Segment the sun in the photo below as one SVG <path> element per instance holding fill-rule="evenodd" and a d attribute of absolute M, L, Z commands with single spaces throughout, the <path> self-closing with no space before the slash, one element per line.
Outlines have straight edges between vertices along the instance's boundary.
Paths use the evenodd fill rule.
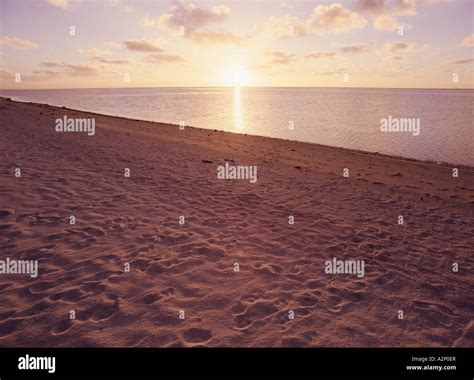
<path fill-rule="evenodd" d="M 226 67 L 218 72 L 218 76 L 217 80 L 220 86 L 225 86 L 239 87 L 250 86 L 255 85 L 256 79 L 254 73 L 242 66 L 232 65 L 233 66 Z"/>

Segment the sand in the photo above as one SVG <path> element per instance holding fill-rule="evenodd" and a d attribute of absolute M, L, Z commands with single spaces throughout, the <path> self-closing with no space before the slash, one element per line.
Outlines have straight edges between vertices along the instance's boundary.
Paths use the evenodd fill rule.
<path fill-rule="evenodd" d="M 452 178 L 452 165 L 431 163 L 303 143 L 191 128 L 98 115 L 44 105 L 0 100 L 0 259 L 38 260 L 39 275 L 35 278 L 27 274 L 0 274 L 0 347 L 93 346 L 142 346 L 146 347 L 197 346 L 276 347 L 286 346 L 343 347 L 474 346 L 473 296 L 474 168 L 459 166 L 459 178 Z M 258 166 L 258 181 L 216 179 L 217 166 L 227 163 Z M 64 117 L 95 117 L 96 134 L 55 132 L 55 119 Z M 326 260 L 365 260 L 365 275 L 325 273 Z M 349 168 L 349 178 L 343 177 L 343 168 Z M 15 177 L 15 168 L 21 168 L 21 177 Z M 124 177 L 124 168 L 130 168 L 130 177 Z M 404 224 L 398 224 L 398 215 L 404 216 Z M 75 224 L 70 225 L 70 215 L 76 216 Z M 290 215 L 294 216 L 294 225 L 287 223 Z M 179 225 L 180 215 L 185 217 L 185 224 Z"/>

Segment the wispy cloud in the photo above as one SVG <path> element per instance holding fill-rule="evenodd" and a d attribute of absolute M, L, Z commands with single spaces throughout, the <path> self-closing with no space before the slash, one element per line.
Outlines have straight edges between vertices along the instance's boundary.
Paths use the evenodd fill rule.
<path fill-rule="evenodd" d="M 427 47 L 425 46 L 427 45 L 422 45 L 414 42 L 410 42 L 399 41 L 395 42 L 387 43 L 384 46 L 384 50 L 389 52 L 402 51 L 412 52 L 421 50 Z"/>
<path fill-rule="evenodd" d="M 230 32 L 220 31 L 207 30 L 205 31 L 194 31 L 193 33 L 189 34 L 189 38 L 193 41 L 200 44 L 240 44 L 245 42 L 249 39 L 244 36 L 239 36 Z"/>
<path fill-rule="evenodd" d="M 321 72 L 317 72 L 314 74 L 318 75 L 329 76 L 345 74 L 349 74 L 346 69 L 342 68 L 337 69 Z"/>
<path fill-rule="evenodd" d="M 129 50 L 135 51 L 150 52 L 162 52 L 163 50 L 159 45 L 157 42 L 145 40 L 143 39 L 130 39 L 128 40 L 123 42 L 124 46 Z"/>
<path fill-rule="evenodd" d="M 384 58 L 384 61 L 400 61 L 406 59 L 406 56 L 398 55 L 392 55 Z"/>
<path fill-rule="evenodd" d="M 60 60 L 48 60 L 40 62 L 40 65 L 45 67 L 52 68 L 58 68 L 63 70 L 68 76 L 75 77 L 86 77 L 99 75 L 100 71 L 95 67 L 89 64 L 73 64 L 64 62 Z"/>
<path fill-rule="evenodd" d="M 417 14 L 416 7 L 416 0 L 396 0 L 395 5 L 395 10 L 398 15 L 415 15 Z"/>
<path fill-rule="evenodd" d="M 446 63 L 450 64 L 463 64 L 472 63 L 474 62 L 474 58 L 469 58 L 467 59 L 452 60 Z"/>
<path fill-rule="evenodd" d="M 474 46 L 474 33 L 464 38 L 461 44 L 464 46 L 470 47 Z"/>
<path fill-rule="evenodd" d="M 144 60 L 149 63 L 154 63 L 158 64 L 165 63 L 176 63 L 185 62 L 185 59 L 177 55 L 170 55 L 162 53 L 157 53 L 159 54 L 155 54 L 147 56 Z"/>
<path fill-rule="evenodd" d="M 265 56 L 269 59 L 268 63 L 271 64 L 285 65 L 293 62 L 297 59 L 296 58 L 295 54 L 287 52 L 281 51 L 266 51 Z"/>
<path fill-rule="evenodd" d="M 78 49 L 78 53 L 82 56 L 93 57 L 98 57 L 110 54 L 108 51 L 96 48 L 88 49 L 84 49 L 80 48 L 82 49 Z"/>
<path fill-rule="evenodd" d="M 108 64 L 116 64 L 120 65 L 125 64 L 130 64 L 133 62 L 129 60 L 111 59 L 100 57 L 94 57 L 93 60 L 97 62 Z"/>
<path fill-rule="evenodd" d="M 342 53 L 353 54 L 359 54 L 369 52 L 371 49 L 370 45 L 363 43 L 356 43 L 354 44 L 345 46 L 341 48 Z"/>
<path fill-rule="evenodd" d="M 39 44 L 35 43 L 35 42 L 17 37 L 6 36 L 2 36 L 1 38 L 0 36 L 0 43 L 13 48 L 20 49 L 37 49 L 39 48 Z"/>
<path fill-rule="evenodd" d="M 58 8 L 65 10 L 72 9 L 76 9 L 81 5 L 82 1 L 83 0 L 44 0 L 45 3 Z"/>
<path fill-rule="evenodd" d="M 337 51 L 318 51 L 320 52 L 315 52 L 310 54 L 306 56 L 307 58 L 318 59 L 330 59 L 335 58 L 340 55 L 339 54 Z"/>

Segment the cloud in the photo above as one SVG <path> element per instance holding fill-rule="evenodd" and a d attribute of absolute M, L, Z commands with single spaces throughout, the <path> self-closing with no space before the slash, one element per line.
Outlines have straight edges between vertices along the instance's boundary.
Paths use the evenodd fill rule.
<path fill-rule="evenodd" d="M 397 0 L 390 2 L 386 0 L 357 0 L 357 8 L 361 11 L 370 13 L 373 18 L 372 23 L 375 30 L 392 31 L 396 30 L 399 26 L 403 26 L 406 28 L 411 28 L 411 25 L 402 23 L 397 20 L 397 16 L 412 16 L 416 15 L 416 0 Z"/>
<path fill-rule="evenodd" d="M 247 41 L 248 37 L 238 36 L 230 32 L 218 31 L 214 31 L 209 30 L 205 31 L 196 31 L 190 34 L 189 37 L 192 40 L 197 43 L 203 44 L 216 43 L 228 43 L 239 44 Z"/>
<path fill-rule="evenodd" d="M 44 2 L 52 6 L 65 10 L 72 9 L 76 9 L 81 5 L 82 1 L 83 0 L 44 0 Z"/>
<path fill-rule="evenodd" d="M 406 59 L 406 56 L 398 55 L 394 55 L 386 57 L 385 56 L 384 61 L 400 61 Z"/>
<path fill-rule="evenodd" d="M 355 12 L 351 12 L 342 5 L 338 3 L 334 3 L 330 5 L 317 5 L 307 19 L 301 19 L 295 16 L 273 17 L 266 23 L 259 27 L 262 31 L 276 37 L 288 37 L 292 35 L 296 36 L 313 35 L 323 35 L 327 33 L 337 34 L 347 32 L 351 30 L 364 28 L 367 22 L 362 16 Z"/>
<path fill-rule="evenodd" d="M 293 11 L 294 7 L 285 2 L 281 2 L 283 3 L 280 3 L 279 8 L 282 12 L 289 12 Z"/>
<path fill-rule="evenodd" d="M 431 5 L 446 3 L 452 3 L 456 0 L 422 0 L 420 1 Z"/>
<path fill-rule="evenodd" d="M 474 33 L 464 38 L 461 44 L 463 46 L 471 47 L 474 46 Z"/>
<path fill-rule="evenodd" d="M 230 9 L 225 6 L 216 6 L 209 9 L 204 9 L 192 4 L 184 4 L 180 2 L 177 2 L 171 6 L 168 11 L 159 17 L 157 24 L 161 28 L 173 31 L 177 31 L 180 27 L 184 27 L 188 31 L 194 31 L 207 25 L 225 20 L 230 14 Z M 151 21 L 152 19 L 148 18 L 148 23 L 152 22 L 153 26 L 157 23 Z"/>
<path fill-rule="evenodd" d="M 148 41 L 143 39 L 137 40 L 139 39 L 130 39 L 128 40 L 123 42 L 124 46 L 129 50 L 135 51 L 150 52 L 162 52 L 163 50 L 157 43 L 152 41 Z"/>
<path fill-rule="evenodd" d="M 366 11 L 370 13 L 375 16 L 384 14 L 403 15 L 416 15 L 416 0 L 394 0 L 390 3 L 389 1 L 385 0 L 357 0 L 357 8 L 362 11 Z"/>
<path fill-rule="evenodd" d="M 94 67 L 90 65 L 84 64 L 69 64 L 59 60 L 48 60 L 40 62 L 40 65 L 46 67 L 52 68 L 52 67 L 64 69 L 66 70 L 67 75 L 74 77 L 83 77 L 94 76 L 99 75 L 99 71 Z"/>
<path fill-rule="evenodd" d="M 45 0 L 46 3 L 53 6 L 63 9 L 67 9 L 68 5 L 68 0 Z"/>
<path fill-rule="evenodd" d="M 97 62 L 110 64 L 115 65 L 121 65 L 129 63 L 133 63 L 131 61 L 122 59 L 113 59 L 107 58 L 105 57 L 110 55 L 110 51 L 94 48 L 90 49 L 78 49 L 79 54 L 88 57 L 92 58 L 92 61 Z"/>
<path fill-rule="evenodd" d="M 374 28 L 378 30 L 391 31 L 393 31 L 397 29 L 400 25 L 399 23 L 394 16 L 386 14 L 382 14 L 374 18 L 373 23 Z"/>
<path fill-rule="evenodd" d="M 33 70 L 33 74 L 35 74 L 35 79 L 38 80 L 45 80 L 50 79 L 57 78 L 61 76 L 61 73 L 57 71 L 47 70 Z"/>
<path fill-rule="evenodd" d="M 329 30 L 338 33 L 354 29 L 359 29 L 364 28 L 366 24 L 366 20 L 356 12 L 351 12 L 338 3 L 334 3 L 328 6 L 326 5 L 320 5 L 315 7 L 309 19 L 309 24 L 311 29 L 316 32 L 322 29 L 325 30 Z"/>
<path fill-rule="evenodd" d="M 131 13 L 135 12 L 135 8 L 129 5 L 122 5 L 120 0 L 106 0 L 106 6 L 110 8 L 114 8 L 115 7 L 122 11 L 126 13 Z"/>
<path fill-rule="evenodd" d="M 57 60 L 47 60 L 41 62 L 40 65 L 46 67 L 62 67 L 66 65 L 63 61 Z"/>
<path fill-rule="evenodd" d="M 1 38 L 0 36 L 0 43 L 16 49 L 38 49 L 40 46 L 36 43 L 29 40 L 19 38 L 19 37 L 2 36 Z"/>
<path fill-rule="evenodd" d="M 354 44 L 342 47 L 341 51 L 348 54 L 359 54 L 364 53 L 370 51 L 371 47 L 367 44 L 361 43 L 356 43 Z"/>
<path fill-rule="evenodd" d="M 175 55 L 169 55 L 162 53 L 158 53 L 156 54 L 150 55 L 144 59 L 146 62 L 153 63 L 161 64 L 162 63 L 176 63 L 185 62 L 185 61 L 182 57 Z"/>
<path fill-rule="evenodd" d="M 470 58 L 466 59 L 454 60 L 448 62 L 448 64 L 463 64 L 470 63 L 474 62 L 474 58 Z"/>
<path fill-rule="evenodd" d="M 346 69 L 342 68 L 338 68 L 340 69 L 331 70 L 333 71 L 318 72 L 314 73 L 317 75 L 321 75 L 328 76 L 345 74 L 349 74 Z"/>
<path fill-rule="evenodd" d="M 74 77 L 86 77 L 95 76 L 99 75 L 99 71 L 95 68 L 89 65 L 73 64 L 68 64 L 66 65 L 67 71 L 69 76 Z"/>
<path fill-rule="evenodd" d="M 395 6 L 395 10 L 398 15 L 416 15 L 416 0 L 396 0 Z"/>
<path fill-rule="evenodd" d="M 315 52 L 310 54 L 306 56 L 307 58 L 318 59 L 329 59 L 336 58 L 339 54 L 338 52 L 334 51 L 318 51 L 320 52 Z"/>
<path fill-rule="evenodd" d="M 384 50 L 389 52 L 402 51 L 412 52 L 417 51 L 424 49 L 427 45 L 421 45 L 414 42 L 410 42 L 396 41 L 398 42 L 386 43 L 384 46 Z"/>
<path fill-rule="evenodd" d="M 361 10 L 362 11 L 367 11 L 371 13 L 376 15 L 385 12 L 387 5 L 387 1 L 385 0 L 357 0 L 356 2 L 357 8 Z"/>
<path fill-rule="evenodd" d="M 101 49 L 93 48 L 91 49 L 78 49 L 78 53 L 83 56 L 92 57 L 97 57 L 110 54 L 109 52 Z"/>
<path fill-rule="evenodd" d="M 240 44 L 246 41 L 248 37 L 237 35 L 231 32 L 220 30 L 214 30 L 207 28 L 209 25 L 219 23 L 227 19 L 230 14 L 230 9 L 225 6 L 217 6 L 207 9 L 201 8 L 193 4 L 185 4 L 178 1 L 169 8 L 167 12 L 163 14 L 158 18 L 151 17 L 147 14 L 142 20 L 142 25 L 146 27 L 153 27 L 162 29 L 172 33 L 177 34 L 189 39 L 198 44 L 218 44 L 222 43 L 229 44 Z"/>
<path fill-rule="evenodd" d="M 12 79 L 12 81 L 14 77 L 14 73 L 11 72 L 6 70 L 0 69 L 0 79 Z"/>
<path fill-rule="evenodd" d="M 128 64 L 133 63 L 129 60 L 110 59 L 109 59 L 101 57 L 94 57 L 93 60 L 97 62 L 108 64 Z"/>
<path fill-rule="evenodd" d="M 112 42 L 105 42 L 104 45 L 105 46 L 111 49 L 120 49 L 124 46 L 120 43 Z"/>
<path fill-rule="evenodd" d="M 289 64 L 295 61 L 295 54 L 282 51 L 266 51 L 265 56 L 269 59 L 268 64 L 275 64 L 284 65 Z"/>

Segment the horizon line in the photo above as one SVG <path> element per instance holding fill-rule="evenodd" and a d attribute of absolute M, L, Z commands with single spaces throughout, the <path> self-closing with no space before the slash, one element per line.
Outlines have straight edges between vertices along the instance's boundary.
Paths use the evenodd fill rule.
<path fill-rule="evenodd" d="M 125 87 L 65 87 L 37 88 L 0 88 L 0 91 L 8 91 L 13 90 L 13 91 L 36 90 L 40 91 L 43 90 L 89 90 L 112 89 L 142 89 L 165 88 L 233 88 L 247 88 L 251 89 L 266 88 L 291 88 L 298 89 L 296 88 L 317 89 L 405 89 L 428 90 L 474 90 L 474 87 L 382 87 L 360 86 L 127 86 Z"/>

